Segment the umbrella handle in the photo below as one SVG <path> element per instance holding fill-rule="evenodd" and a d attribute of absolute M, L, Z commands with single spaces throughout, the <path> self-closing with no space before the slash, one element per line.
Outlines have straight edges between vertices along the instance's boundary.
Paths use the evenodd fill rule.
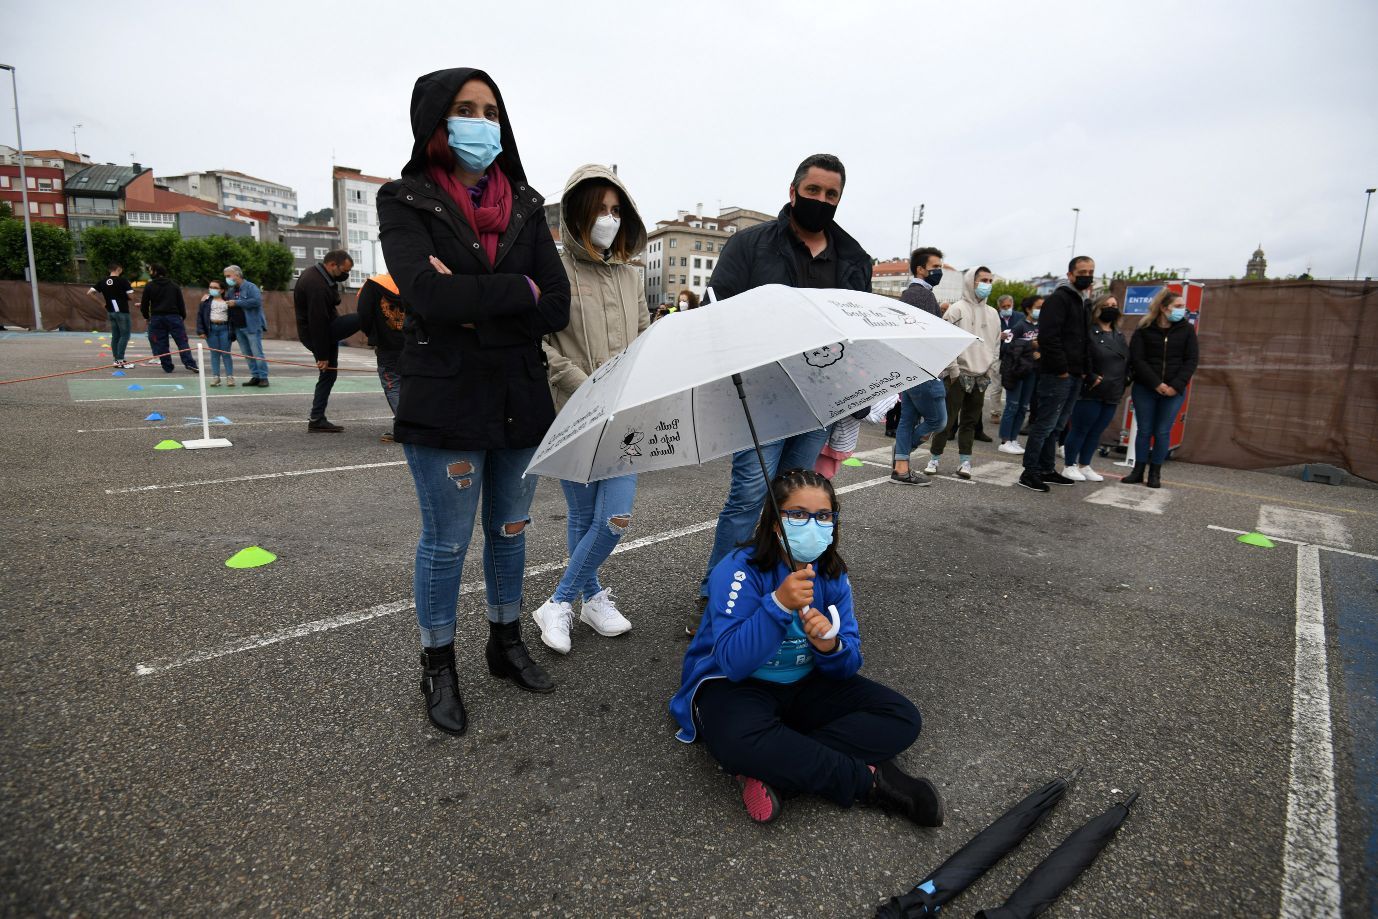
<path fill-rule="evenodd" d="M 840 630 L 840 617 L 836 605 L 830 605 L 828 608 L 831 620 L 831 627 L 821 638 L 825 640 L 836 638 Z"/>

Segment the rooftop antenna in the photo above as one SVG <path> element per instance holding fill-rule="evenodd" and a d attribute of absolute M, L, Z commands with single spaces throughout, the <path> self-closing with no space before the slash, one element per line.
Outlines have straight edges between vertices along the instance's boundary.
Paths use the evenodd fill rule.
<path fill-rule="evenodd" d="M 925 205 L 921 203 L 913 212 L 911 220 L 911 237 L 910 248 L 911 252 L 918 247 L 918 243 L 922 224 L 924 220 Z"/>

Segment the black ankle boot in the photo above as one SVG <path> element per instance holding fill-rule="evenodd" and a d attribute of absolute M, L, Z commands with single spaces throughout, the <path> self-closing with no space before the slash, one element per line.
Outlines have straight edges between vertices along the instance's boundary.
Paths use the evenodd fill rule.
<path fill-rule="evenodd" d="M 945 805 L 939 791 L 927 778 L 910 776 L 904 772 L 892 760 L 877 764 L 874 769 L 872 786 L 865 802 L 888 812 L 903 816 L 923 827 L 940 827 L 945 821 Z"/>
<path fill-rule="evenodd" d="M 420 684 L 421 691 L 426 700 L 427 715 L 431 723 L 440 730 L 455 735 L 463 735 L 467 728 L 467 716 L 457 685 L 454 647 L 452 643 L 439 647 L 422 649 L 421 660 L 424 671 Z"/>
<path fill-rule="evenodd" d="M 549 693 L 555 688 L 551 679 L 529 656 L 527 649 L 521 638 L 519 622 L 501 624 L 489 622 L 490 634 L 486 648 L 486 657 L 490 673 L 495 677 L 509 679 L 522 689 L 538 693 Z"/>
<path fill-rule="evenodd" d="M 1123 484 L 1142 484 L 1144 480 L 1145 467 L 1143 463 L 1136 463 L 1130 474 L 1121 479 Z"/>
<path fill-rule="evenodd" d="M 1151 488 L 1161 488 L 1160 474 L 1161 470 L 1161 464 L 1151 464 L 1149 468 L 1147 486 Z"/>

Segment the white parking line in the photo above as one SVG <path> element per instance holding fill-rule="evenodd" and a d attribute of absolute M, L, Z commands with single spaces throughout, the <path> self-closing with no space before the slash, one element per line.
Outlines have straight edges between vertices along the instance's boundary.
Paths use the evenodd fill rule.
<path fill-rule="evenodd" d="M 1160 515 L 1164 513 L 1172 493 L 1165 489 L 1130 488 L 1118 485 L 1110 485 L 1099 489 L 1083 499 L 1089 503 Z"/>
<path fill-rule="evenodd" d="M 247 475 L 215 480 L 202 480 L 178 483 L 149 485 L 110 489 L 106 489 L 105 493 L 109 495 L 147 492 L 156 490 L 175 489 L 286 477 L 399 466 L 407 464 L 405 460 L 385 462 L 287 471 L 271 473 Z"/>
<path fill-rule="evenodd" d="M 1378 555 L 1364 553 L 1345 548 L 1291 539 L 1279 536 L 1269 536 L 1275 542 L 1280 542 L 1298 546 L 1307 545 L 1314 545 L 1320 549 L 1360 558 L 1378 561 Z M 1245 535 L 1248 531 L 1213 525 L 1208 525 L 1206 529 L 1238 535 Z"/>
<path fill-rule="evenodd" d="M 101 398 L 73 399 L 72 403 L 97 403 L 117 401 L 126 402 L 134 402 L 155 400 L 160 401 L 183 399 L 200 399 L 199 394 L 174 396 L 148 395 L 129 397 L 122 396 Z M 232 398 L 251 398 L 295 396 L 299 398 L 310 395 L 310 393 L 278 392 L 261 393 L 255 393 L 250 395 L 236 396 Z M 346 395 L 368 395 L 376 397 L 382 393 L 381 387 L 374 390 L 352 391 L 335 390 L 331 394 L 331 398 Z"/>
<path fill-rule="evenodd" d="M 140 676 L 148 676 L 242 652 L 250 651 L 284 641 L 338 628 L 413 609 L 415 604 L 411 599 L 376 605 L 368 608 L 308 622 L 277 631 L 252 636 L 179 657 L 162 659 L 136 665 L 135 673 Z M 613 555 L 716 528 L 716 518 L 622 543 L 614 548 Z M 529 566 L 524 573 L 525 578 L 564 569 L 569 564 L 567 558 L 559 562 Z M 888 481 L 888 476 L 856 483 L 837 489 L 838 493 L 852 492 Z M 483 591 L 485 586 L 482 580 L 461 585 L 460 595 Z"/>
<path fill-rule="evenodd" d="M 90 433 L 104 433 L 146 431 L 170 429 L 179 429 L 189 426 L 190 422 L 178 425 L 150 425 L 131 427 L 122 427 L 99 429 L 79 429 L 75 432 L 79 434 Z M 255 425 L 266 425 L 287 423 L 291 424 L 300 423 L 300 418 L 291 418 L 284 417 L 273 420 L 263 421 L 233 422 L 228 426 L 239 427 Z M 356 423 L 377 421 L 392 420 L 393 415 L 356 418 L 346 418 L 336 419 L 341 423 Z M 209 423 L 212 427 L 222 426 L 213 420 Z"/>
<path fill-rule="evenodd" d="M 1280 916 L 1284 919 L 1329 919 L 1340 916 L 1341 896 L 1333 751 L 1324 612 L 1318 547 L 1300 544 L 1297 551 L 1295 658 L 1291 750 Z"/>
<path fill-rule="evenodd" d="M 1281 536 L 1313 544 L 1322 544 L 1349 547 L 1353 545 L 1348 527 L 1338 515 L 1268 504 L 1260 505 L 1256 530 L 1269 536 Z"/>

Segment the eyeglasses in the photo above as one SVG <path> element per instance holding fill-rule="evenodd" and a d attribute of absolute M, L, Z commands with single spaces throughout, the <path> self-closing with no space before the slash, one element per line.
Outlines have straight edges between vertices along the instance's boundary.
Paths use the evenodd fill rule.
<path fill-rule="evenodd" d="M 803 510 L 791 509 L 781 511 L 781 515 L 788 524 L 795 526 L 804 526 L 811 519 L 816 520 L 820 526 L 827 528 L 834 526 L 840 516 L 839 511 L 826 510 L 812 513 Z"/>

